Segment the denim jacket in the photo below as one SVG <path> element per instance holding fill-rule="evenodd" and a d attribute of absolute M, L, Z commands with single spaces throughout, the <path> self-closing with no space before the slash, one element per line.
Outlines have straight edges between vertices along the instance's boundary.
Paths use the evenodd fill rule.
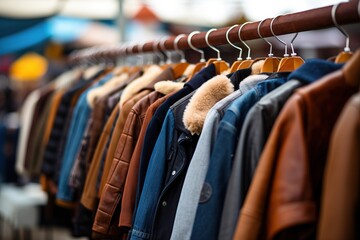
<path fill-rule="evenodd" d="M 245 76 L 242 74 L 238 75 L 238 73 L 242 73 L 243 71 L 235 72 L 230 78 L 235 87 L 236 86 L 240 85 L 238 90 L 216 103 L 207 114 L 202 132 L 200 136 L 199 141 L 189 166 L 181 193 L 177 209 L 171 236 L 171 239 L 176 240 L 185 240 L 190 239 L 192 228 L 194 222 L 199 199 L 201 191 L 206 175 L 210 158 L 211 152 L 213 148 L 219 123 L 224 115 L 227 108 L 231 103 L 251 89 L 258 83 L 267 78 L 267 75 L 258 75 L 243 79 Z"/>
<path fill-rule="evenodd" d="M 191 147 L 195 148 L 197 142 L 197 138 L 192 137 L 182 124 L 182 115 L 187 103 L 189 99 L 188 94 L 199 87 L 205 82 L 215 76 L 215 70 L 213 64 L 208 67 L 204 69 L 200 72 L 189 82 L 185 86 L 182 90 L 171 97 L 157 110 L 151 122 L 158 120 L 159 112 L 163 111 L 165 107 L 182 97 L 185 97 L 180 102 L 171 107 L 168 111 L 160 133 L 153 150 L 149 161 L 143 186 L 137 209 L 131 234 L 131 239 L 150 239 L 155 219 L 156 212 L 159 212 L 163 216 L 161 207 L 167 207 L 166 211 L 170 211 L 174 214 L 168 213 L 174 217 L 178 201 L 169 201 L 176 206 L 167 206 L 166 198 L 171 197 L 179 197 L 183 181 L 188 165 L 187 159 L 191 159 L 194 150 L 186 151 Z M 145 137 L 144 146 L 149 147 L 146 140 L 147 136 L 151 133 L 150 125 L 149 126 Z M 143 169 L 141 165 L 139 173 L 139 184 L 141 184 L 141 175 L 144 175 Z M 171 235 L 172 221 L 169 232 L 156 234 L 162 234 Z M 143 157 L 140 164 L 144 166 Z M 169 188 L 170 184 L 177 186 Z M 187 157 L 186 154 L 192 154 Z M 164 230 L 169 228 L 163 227 Z M 155 136 L 151 135 L 152 139 Z"/>
<path fill-rule="evenodd" d="M 214 148 L 211 154 L 208 170 L 199 203 L 193 228 L 191 239 L 217 239 L 220 222 L 222 208 L 225 196 L 227 184 L 231 171 L 233 158 L 240 130 L 246 115 L 249 110 L 258 100 L 269 92 L 286 82 L 288 73 L 277 73 L 272 75 L 269 79 L 263 82 L 259 83 L 252 89 L 232 103 L 225 113 L 224 117 L 220 123 Z"/>
<path fill-rule="evenodd" d="M 184 86 L 181 90 L 177 92 L 166 100 L 156 111 L 148 126 L 145 136 L 144 141 L 143 149 L 141 155 L 139 171 L 139 175 L 136 200 L 136 204 L 134 212 L 136 213 L 137 206 L 139 202 L 146 176 L 149 162 L 155 145 L 163 125 L 165 124 L 164 120 L 168 110 L 169 110 L 170 106 L 199 87 L 205 82 L 211 78 L 216 75 L 215 67 L 212 63 L 211 65 L 205 68 L 198 73 L 188 82 Z M 136 215 L 134 213 L 134 219 Z"/>

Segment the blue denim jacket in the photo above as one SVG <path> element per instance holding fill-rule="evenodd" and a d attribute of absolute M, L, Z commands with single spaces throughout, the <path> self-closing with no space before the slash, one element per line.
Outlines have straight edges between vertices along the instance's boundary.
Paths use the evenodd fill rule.
<path fill-rule="evenodd" d="M 202 85 L 202 84 L 216 75 L 214 64 L 210 66 L 204 69 L 194 76 L 195 77 L 186 84 L 185 84 L 184 88 L 165 101 L 156 112 L 149 125 L 145 137 L 144 143 L 144 148 L 148 149 L 153 141 L 156 140 L 150 159 L 146 161 L 148 152 L 142 152 L 139 176 L 140 189 L 138 189 L 138 194 L 139 200 L 134 221 L 133 228 L 131 234 L 131 239 L 150 239 L 156 207 L 163 188 L 163 183 L 166 172 L 166 162 L 172 144 L 175 127 L 175 121 L 173 109 L 168 109 L 171 105 Z M 162 112 L 167 109 L 166 117 L 159 134 L 155 127 L 155 129 L 150 129 L 154 126 L 161 124 Z M 156 139 L 157 133 L 159 138 Z M 141 187 L 142 181 L 144 186 Z M 149 138 L 149 142 L 145 139 Z"/>
<path fill-rule="evenodd" d="M 191 239 L 205 239 L 203 240 L 217 239 L 220 222 L 221 213 L 228 180 L 231 173 L 232 163 L 233 158 L 238 139 L 239 133 L 247 113 L 254 104 L 262 97 L 287 81 L 288 73 L 275 73 L 266 80 L 258 84 L 252 89 L 236 100 L 229 107 L 220 123 L 213 150 L 211 154 L 209 166 L 202 192 L 207 197 L 201 197 L 202 201 L 199 203 L 193 228 Z"/>
<path fill-rule="evenodd" d="M 71 170 L 79 150 L 81 142 L 85 129 L 88 120 L 91 113 L 91 109 L 87 101 L 87 95 L 89 91 L 102 85 L 112 78 L 112 74 L 108 74 L 102 79 L 93 86 L 83 92 L 78 100 L 74 109 L 68 134 L 67 135 L 66 143 L 63 156 L 59 179 L 58 187 L 57 198 L 61 200 L 70 202 L 74 200 L 74 196 L 75 192 L 68 184 Z"/>
<path fill-rule="evenodd" d="M 169 151 L 172 143 L 173 133 L 175 122 L 174 116 L 171 109 L 170 109 L 167 114 L 161 130 L 161 133 L 158 138 L 155 145 L 154 149 L 152 153 L 145 180 L 139 203 L 137 210 L 135 219 L 131 235 L 131 239 L 150 239 L 151 235 L 150 233 L 152 228 L 153 218 L 154 215 L 158 197 L 159 197 L 162 189 L 161 187 L 165 172 L 165 165 L 166 155 Z"/>
<path fill-rule="evenodd" d="M 204 82 L 213 77 L 216 73 L 215 68 L 213 64 L 212 64 L 202 70 L 193 77 L 190 81 L 185 84 L 183 88 L 174 94 L 170 97 L 157 109 L 148 126 L 146 132 L 144 139 L 144 143 L 141 155 L 139 171 L 138 185 L 137 190 L 136 203 L 134 213 L 136 212 L 137 206 L 139 202 L 147 171 L 150 158 L 158 137 L 160 133 L 165 117 L 171 105 L 196 89 L 201 86 Z"/>

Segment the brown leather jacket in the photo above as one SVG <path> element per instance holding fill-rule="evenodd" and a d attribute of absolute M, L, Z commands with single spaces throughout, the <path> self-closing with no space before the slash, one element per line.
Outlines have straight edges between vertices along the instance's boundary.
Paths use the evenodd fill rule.
<path fill-rule="evenodd" d="M 331 240 L 344 239 L 351 240 L 360 239 L 360 231 L 358 227 L 359 220 L 360 179 L 360 150 L 359 146 L 360 142 L 360 93 L 358 93 L 350 99 L 337 122 L 333 132 L 324 176 L 323 190 L 321 205 L 318 239 L 323 240 Z M 348 69 L 348 78 L 353 78 L 352 82 L 359 84 L 360 74 L 359 64 L 353 69 Z"/>
<path fill-rule="evenodd" d="M 81 202 L 83 206 L 90 210 L 93 210 L 95 206 L 97 193 L 96 188 L 95 188 L 100 165 L 100 160 L 98 157 L 100 153 L 100 147 L 97 147 L 93 158 L 99 159 L 99 160 L 94 160 L 91 162 L 89 170 L 87 174 L 83 191 L 81 197 Z M 119 112 L 119 106 L 116 106 L 112 112 L 104 127 L 97 145 L 102 146 L 106 145 L 107 140 L 109 137 L 114 122 Z"/>
<path fill-rule="evenodd" d="M 102 192 L 93 226 L 93 230 L 100 233 L 112 235 L 118 232 L 116 229 L 119 216 L 114 216 L 116 208 L 118 207 L 122 194 L 128 170 L 129 163 L 136 143 L 139 135 L 146 111 L 150 105 L 163 95 L 157 92 L 154 92 L 147 95 L 143 98 L 134 106 L 129 114 L 124 126 L 124 128 L 118 143 L 109 173 L 108 179 Z M 115 226 L 110 223 L 113 217 L 118 218 L 115 221 Z"/>
<path fill-rule="evenodd" d="M 137 184 L 138 182 L 138 173 L 143 143 L 147 127 L 151 120 L 157 108 L 171 96 L 171 93 L 159 99 L 150 106 L 146 112 L 144 122 L 140 132 L 139 138 L 132 155 L 126 180 L 121 204 L 122 210 L 120 214 L 119 227 L 125 227 L 130 228 L 132 225 L 132 220 L 135 204 Z"/>
<path fill-rule="evenodd" d="M 158 76 L 146 86 L 144 86 L 136 96 L 143 94 L 144 99 L 136 99 L 136 102 L 133 98 L 127 101 L 122 107 L 126 106 L 131 100 L 134 106 L 130 113 L 123 122 L 124 124 L 121 130 L 121 135 L 116 145 L 117 145 L 113 160 L 111 162 L 111 167 L 107 171 L 108 161 L 105 164 L 102 180 L 106 178 L 106 184 L 102 190 L 99 205 L 94 219 L 93 230 L 96 232 L 107 235 L 115 235 L 119 233 L 118 229 L 119 213 L 120 199 L 121 199 L 132 154 L 139 136 L 146 111 L 150 105 L 164 95 L 158 92 L 149 93 L 154 90 L 155 83 L 164 80 L 174 80 L 173 72 L 171 68 L 167 68 Z M 110 143 L 111 145 L 115 143 Z"/>
<path fill-rule="evenodd" d="M 130 99 L 132 103 L 132 105 L 127 101 L 121 108 L 127 107 L 127 111 L 121 111 L 120 116 L 114 131 L 114 134 L 111 140 L 107 154 L 104 168 L 99 190 L 99 197 L 101 194 L 107 181 L 111 165 L 112 164 L 116 148 L 117 148 L 119 139 L 124 127 L 125 122 L 130 111 L 137 101 L 139 101 L 142 97 L 135 98 Z M 167 68 L 147 85 L 140 89 L 138 93 L 134 93 L 135 95 L 140 93 L 144 96 L 154 90 L 154 85 L 158 82 L 164 80 L 174 80 L 173 72 L 171 68 Z"/>
<path fill-rule="evenodd" d="M 326 161 L 330 136 L 335 122 L 347 100 L 355 93 L 357 88 L 350 85 L 345 77 L 346 67 L 324 77 L 313 84 L 298 90 L 285 105 L 278 119 L 275 124 L 262 155 L 243 207 L 241 210 L 234 239 L 314 239 L 316 235 L 316 229 L 322 186 L 323 169 Z M 349 61 L 348 65 L 353 64 Z"/>

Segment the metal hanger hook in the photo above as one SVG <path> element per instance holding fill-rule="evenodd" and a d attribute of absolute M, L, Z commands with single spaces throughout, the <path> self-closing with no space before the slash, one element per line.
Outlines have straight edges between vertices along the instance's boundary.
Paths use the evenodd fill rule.
<path fill-rule="evenodd" d="M 179 49 L 178 44 L 181 39 L 182 38 L 187 36 L 184 34 L 179 34 L 174 40 L 174 48 L 178 53 L 181 57 L 180 63 L 181 62 L 186 62 L 185 55 L 183 51 Z"/>
<path fill-rule="evenodd" d="M 153 44 L 152 46 L 155 54 L 156 55 L 158 56 L 160 60 L 159 64 L 162 65 L 165 63 L 163 54 L 161 54 L 159 48 L 158 50 L 158 46 L 160 42 L 160 40 L 155 40 L 154 39 Z"/>
<path fill-rule="evenodd" d="M 220 51 L 216 48 L 214 46 L 210 45 L 208 38 L 209 38 L 210 33 L 217 30 L 218 29 L 215 28 L 211 29 L 206 33 L 205 38 L 206 44 L 212 49 L 217 52 L 217 59 L 218 61 L 222 60 L 220 55 Z"/>
<path fill-rule="evenodd" d="M 263 19 L 263 20 L 259 22 L 257 29 L 257 32 L 260 38 L 270 45 L 270 49 L 269 52 L 268 57 L 273 57 L 274 55 L 272 51 L 273 50 L 273 46 L 271 42 L 264 38 L 262 36 L 260 32 L 260 30 L 261 24 L 267 19 Z"/>
<path fill-rule="evenodd" d="M 291 55 L 291 56 L 295 56 L 298 54 L 295 53 L 293 43 L 297 36 L 298 36 L 298 32 L 297 32 L 292 39 L 290 43 L 292 52 Z"/>
<path fill-rule="evenodd" d="M 275 38 L 285 46 L 285 50 L 284 57 L 288 57 L 290 55 L 287 52 L 287 43 L 282 40 L 274 33 L 273 28 L 273 23 L 277 17 L 278 18 L 279 16 L 283 16 L 284 15 L 279 15 L 275 17 L 271 20 L 270 27 L 271 32 Z"/>
<path fill-rule="evenodd" d="M 246 60 L 251 60 L 251 49 L 248 44 L 244 43 L 246 42 L 242 40 L 241 35 L 242 28 L 246 25 L 252 22 L 245 22 L 245 23 L 240 26 L 242 27 L 240 27 L 238 32 L 238 36 L 241 42 L 245 45 L 248 50 L 248 54 L 246 58 Z"/>
<path fill-rule="evenodd" d="M 240 51 L 239 53 L 239 57 L 236 59 L 239 61 L 243 60 L 242 57 L 242 48 L 239 47 L 232 43 L 229 38 L 229 32 L 234 28 L 238 26 L 238 24 L 236 24 L 232 26 L 227 30 L 226 35 L 227 42 L 232 46 Z"/>
<path fill-rule="evenodd" d="M 138 44 L 138 55 L 137 55 L 140 59 L 140 64 L 143 65 L 145 64 L 145 59 L 144 50 L 143 52 L 144 48 L 145 42 L 141 42 L 139 43 Z"/>
<path fill-rule="evenodd" d="M 163 51 L 166 56 L 167 60 L 166 61 L 167 64 L 171 64 L 172 63 L 171 56 L 168 51 L 165 47 L 165 43 L 168 38 L 167 37 L 163 37 L 160 41 L 160 47 L 162 51 Z"/>
<path fill-rule="evenodd" d="M 349 41 L 349 37 L 348 33 L 344 30 L 344 28 L 340 26 L 337 22 L 336 17 L 336 13 L 337 7 L 342 3 L 338 3 L 338 4 L 333 5 L 331 12 L 331 14 L 332 20 L 334 24 L 337 28 L 346 38 L 346 44 L 344 50 L 346 52 L 350 52 Z M 360 3 L 359 4 L 360 6 Z M 359 14 L 360 16 L 360 13 Z"/>
<path fill-rule="evenodd" d="M 206 61 L 204 55 L 204 51 L 195 47 L 194 46 L 191 42 L 192 37 L 195 35 L 201 33 L 198 31 L 194 31 L 192 32 L 188 35 L 188 36 L 187 40 L 188 44 L 192 50 L 193 48 L 193 50 L 198 52 L 202 55 L 201 56 L 200 62 L 204 62 Z"/>
<path fill-rule="evenodd" d="M 140 42 L 138 45 L 138 52 L 139 54 L 143 54 L 144 52 L 144 46 L 146 42 Z"/>

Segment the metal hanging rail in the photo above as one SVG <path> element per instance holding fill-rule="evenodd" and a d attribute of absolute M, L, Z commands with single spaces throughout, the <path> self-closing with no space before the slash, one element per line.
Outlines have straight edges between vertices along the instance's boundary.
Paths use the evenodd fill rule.
<path fill-rule="evenodd" d="M 281 35 L 307 31 L 314 30 L 323 29 L 335 26 L 332 17 L 331 12 L 333 5 L 279 16 L 273 21 L 273 30 L 276 35 Z M 104 58 L 109 59 L 131 54 L 150 52 L 156 51 L 154 41 L 136 44 L 121 44 L 112 47 L 92 48 L 74 52 L 70 57 L 70 62 L 75 63 L 91 59 L 100 59 Z M 339 25 L 351 24 L 360 22 L 360 0 L 340 3 L 336 11 L 336 20 Z M 260 21 L 245 24 L 247 25 L 242 28 L 241 37 L 244 40 L 251 40 L 260 38 L 257 31 Z M 209 38 L 209 42 L 214 46 L 228 44 L 226 37 L 226 32 L 230 27 L 225 27 L 212 32 Z M 205 40 L 205 36 L 206 32 L 202 32 L 192 37 L 191 43 L 198 48 L 203 48 L 207 47 Z M 271 18 L 265 20 L 261 23 L 260 30 L 262 37 L 273 37 L 270 28 Z M 234 43 L 239 43 L 238 31 L 241 25 L 232 29 L 229 33 L 229 39 Z M 175 37 L 168 37 L 164 42 L 164 46 L 166 50 L 174 50 L 174 43 Z M 188 44 L 187 37 L 181 38 L 178 42 L 178 47 L 180 50 L 191 49 Z"/>

